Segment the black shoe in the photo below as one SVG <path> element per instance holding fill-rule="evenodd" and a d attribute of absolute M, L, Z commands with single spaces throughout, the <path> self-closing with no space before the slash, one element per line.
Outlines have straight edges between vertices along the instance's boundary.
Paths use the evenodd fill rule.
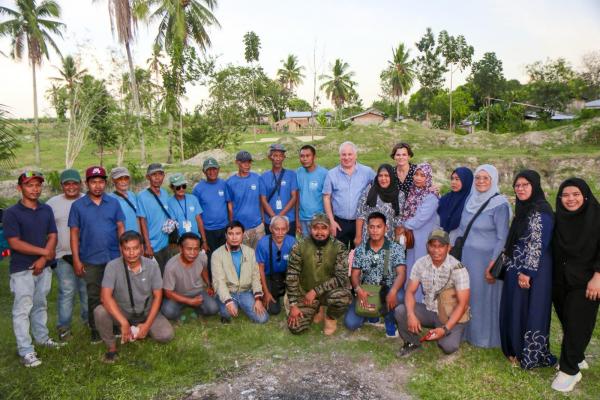
<path fill-rule="evenodd" d="M 231 319 L 223 317 L 221 317 L 221 323 L 224 324 L 229 324 L 231 323 Z"/>
<path fill-rule="evenodd" d="M 418 350 L 419 350 L 423 347 L 419 344 L 415 344 L 408 342 L 406 342 L 401 349 L 397 354 L 398 357 L 406 357 Z"/>
<path fill-rule="evenodd" d="M 116 339 L 121 337 L 121 330 L 119 326 L 117 326 L 113 325 L 113 333 Z"/>
<path fill-rule="evenodd" d="M 98 344 L 102 342 L 102 340 L 97 330 L 92 330 L 91 333 L 91 344 Z"/>
<path fill-rule="evenodd" d="M 65 342 L 71 339 L 72 338 L 72 334 L 69 328 L 65 328 L 61 327 L 62 328 L 58 328 L 58 338 L 60 342 Z"/>
<path fill-rule="evenodd" d="M 107 364 L 111 364 L 115 363 L 118 359 L 118 352 L 116 351 L 107 351 L 104 355 L 102 359 L 102 362 Z"/>

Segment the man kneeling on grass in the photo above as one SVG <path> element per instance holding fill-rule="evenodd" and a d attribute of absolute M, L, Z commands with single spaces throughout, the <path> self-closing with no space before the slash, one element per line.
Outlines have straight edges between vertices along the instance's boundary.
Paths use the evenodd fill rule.
<path fill-rule="evenodd" d="M 352 300 L 348 274 L 348 252 L 341 242 L 330 235 L 330 220 L 325 214 L 316 214 L 311 221 L 310 228 L 310 237 L 301 240 L 293 247 L 289 257 L 286 281 L 288 298 L 290 303 L 290 310 L 288 318 L 288 329 L 295 334 L 300 333 L 309 328 L 311 321 L 317 323 L 324 321 L 324 335 L 332 335 L 337 329 L 337 318 L 343 316 Z M 327 307 L 326 314 L 323 307 Z"/>
<path fill-rule="evenodd" d="M 234 220 L 226 226 L 226 244 L 220 247 L 213 253 L 211 258 L 212 268 L 213 284 L 218 297 L 218 301 L 222 323 L 229 323 L 233 317 L 237 317 L 239 313 L 239 308 L 255 323 L 267 323 L 269 316 L 262 302 L 263 295 L 258 264 L 257 264 L 254 250 L 250 247 L 242 244 L 244 233 L 244 226 L 238 221 Z"/>
<path fill-rule="evenodd" d="M 123 256 L 109 262 L 106 267 L 102 281 L 101 296 L 101 304 L 95 308 L 94 313 L 97 328 L 103 341 L 108 349 L 104 356 L 103 361 L 109 363 L 115 362 L 118 356 L 115 336 L 113 332 L 113 322 L 120 325 L 122 344 L 136 340 L 142 340 L 149 334 L 152 338 L 161 343 L 166 343 L 174 338 L 174 332 L 170 323 L 160 312 L 162 297 L 162 280 L 159 267 L 156 261 L 142 257 L 143 248 L 141 235 L 134 231 L 127 231 L 119 239 L 120 249 Z"/>
<path fill-rule="evenodd" d="M 212 296 L 214 292 L 209 286 L 209 278 L 207 265 L 208 259 L 204 252 L 200 252 L 201 244 L 200 236 L 192 232 L 186 232 L 178 240 L 180 253 L 171 258 L 166 264 L 163 281 L 163 286 L 165 299 L 162 305 L 161 312 L 168 319 L 175 320 L 179 318 L 184 307 L 191 307 L 197 315 L 215 315 L 219 310 L 217 302 Z"/>
<path fill-rule="evenodd" d="M 461 342 L 466 323 L 469 318 L 468 306 L 470 293 L 468 271 L 459 261 L 449 254 L 449 234 L 441 229 L 434 229 L 429 236 L 427 244 L 428 255 L 422 257 L 416 261 L 411 272 L 405 296 L 405 303 L 398 306 L 395 312 L 399 333 L 405 343 L 398 356 L 405 356 L 421 348 L 420 341 L 437 341 L 438 345 L 447 355 L 457 351 Z M 424 295 L 424 303 L 415 303 L 415 294 L 420 284 Z M 432 328 L 422 339 L 418 338 L 422 327 L 428 327 Z"/>

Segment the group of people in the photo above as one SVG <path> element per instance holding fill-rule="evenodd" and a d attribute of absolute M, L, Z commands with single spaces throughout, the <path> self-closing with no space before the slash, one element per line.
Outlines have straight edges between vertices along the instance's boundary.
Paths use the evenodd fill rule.
<path fill-rule="evenodd" d="M 86 195 L 79 172 L 70 168 L 60 173 L 62 193 L 43 203 L 39 202 L 44 176 L 38 172 L 25 172 L 17 178 L 22 200 L 3 212 L 4 233 L 12 252 L 10 263 L 11 290 L 14 294 L 13 326 L 22 363 L 29 367 L 40 365 L 29 330 L 38 345 L 58 349 L 70 338 L 74 299 L 79 295 L 81 320 L 89 325 L 92 343 L 103 341 L 108 348 L 102 360 L 113 363 L 118 357 L 117 338 L 123 343 L 149 336 L 162 343 L 175 337 L 171 321 L 179 319 L 186 306 L 199 315 L 220 314 L 222 323 L 229 323 L 242 312 L 258 324 L 285 310 L 290 332 L 301 333 L 313 323 L 323 322 L 324 334 L 333 335 L 340 317 L 349 331 L 367 324 L 383 325 L 387 337 L 402 337 L 403 345 L 398 355 L 406 356 L 421 348 L 423 341 L 435 341 L 445 354 L 456 352 L 464 339 L 475 347 L 500 348 L 510 362 L 525 369 L 558 365 L 549 348 L 551 309 L 553 302 L 564 332 L 558 374 L 551 387 L 569 392 L 581 378 L 580 370 L 588 367 L 584 353 L 594 328 L 600 297 L 600 206 L 584 179 L 568 178 L 559 188 L 555 212 L 546 200 L 538 173 L 528 169 L 517 174 L 513 182 L 516 203 L 514 219 L 508 199 L 500 193 L 498 171 L 491 165 L 481 165 L 473 171 L 463 166 L 451 172 L 449 193 L 441 197 L 429 163 L 412 164 L 413 151 L 408 143 L 395 144 L 390 155 L 395 165 L 384 163 L 375 171 L 357 161 L 357 147 L 349 141 L 339 146 L 340 164 L 328 171 L 316 163 L 316 148 L 307 144 L 299 150 L 300 167 L 296 171 L 284 168 L 287 150 L 280 144 L 272 144 L 267 152 L 272 168 L 260 175 L 252 171 L 253 156 L 245 150 L 236 153 L 237 172 L 226 180 L 219 178 L 220 165 L 213 157 L 203 161 L 204 178 L 187 194 L 188 180 L 179 172 L 167 178 L 172 195 L 162 188 L 166 172 L 161 164 L 149 164 L 145 175 L 150 186 L 136 194 L 130 190 L 131 177 L 127 168 L 115 167 L 109 174 L 99 165 L 85 171 Z M 58 342 L 49 337 L 46 308 L 53 268 L 58 278 Z M 111 194 L 106 190 L 109 179 L 115 187 Z"/>

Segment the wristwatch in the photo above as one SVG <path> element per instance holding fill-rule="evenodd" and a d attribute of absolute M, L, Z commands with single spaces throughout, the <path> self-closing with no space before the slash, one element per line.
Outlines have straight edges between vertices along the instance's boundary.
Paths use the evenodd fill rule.
<path fill-rule="evenodd" d="M 443 331 L 444 329 L 444 334 L 445 336 L 449 334 L 450 332 L 450 331 L 444 324 L 442 327 Z"/>

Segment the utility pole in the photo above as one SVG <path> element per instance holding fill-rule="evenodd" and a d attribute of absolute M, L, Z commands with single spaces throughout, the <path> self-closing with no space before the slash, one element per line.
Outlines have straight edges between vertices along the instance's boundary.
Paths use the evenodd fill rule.
<path fill-rule="evenodd" d="M 312 117 L 311 132 L 311 143 L 315 144 L 314 143 L 314 131 L 316 119 L 315 109 L 316 105 L 316 86 L 317 82 L 316 65 L 316 40 L 313 49 L 313 96 L 311 116 Z"/>
<path fill-rule="evenodd" d="M 491 100 L 489 96 L 486 98 L 487 102 L 487 118 L 486 129 L 489 133 L 490 129 L 490 110 Z"/>

